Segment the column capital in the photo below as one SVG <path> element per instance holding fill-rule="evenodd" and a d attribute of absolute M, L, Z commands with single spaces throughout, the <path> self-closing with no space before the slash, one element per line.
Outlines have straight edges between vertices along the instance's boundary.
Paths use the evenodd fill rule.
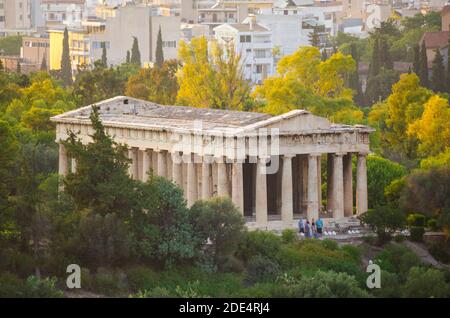
<path fill-rule="evenodd" d="M 295 155 L 297 154 L 283 154 L 281 155 L 283 158 L 287 158 L 291 159 L 297 156 Z"/>
<path fill-rule="evenodd" d="M 309 152 L 308 157 L 318 157 L 322 155 L 321 153 L 310 153 Z"/>
<path fill-rule="evenodd" d="M 336 152 L 332 154 L 336 157 L 341 157 L 347 154 L 347 152 Z"/>
<path fill-rule="evenodd" d="M 369 152 L 365 151 L 361 151 L 363 152 L 358 152 L 356 153 L 358 157 L 367 157 L 369 154 Z"/>

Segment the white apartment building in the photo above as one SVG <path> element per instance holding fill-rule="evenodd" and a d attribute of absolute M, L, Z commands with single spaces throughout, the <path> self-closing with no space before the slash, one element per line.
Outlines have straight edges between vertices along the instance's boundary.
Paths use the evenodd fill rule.
<path fill-rule="evenodd" d="M 52 28 L 61 26 L 74 27 L 81 27 L 81 22 L 87 18 L 87 6 L 85 0 L 41 0 L 41 6 L 43 17 L 45 21 L 45 25 Z"/>
<path fill-rule="evenodd" d="M 31 28 L 31 0 L 0 0 L 0 35 L 3 36 L 10 34 L 20 34 L 29 33 Z"/>
<path fill-rule="evenodd" d="M 231 24 L 224 24 L 214 28 L 215 38 L 220 45 L 233 45 L 237 53 L 241 55 L 241 61 L 245 78 L 249 80 L 256 85 L 260 85 L 268 77 L 273 75 L 274 69 L 274 60 L 272 54 L 273 47 L 272 32 L 262 25 L 256 23 L 254 15 L 247 23 Z"/>
<path fill-rule="evenodd" d="M 163 44 L 163 51 L 165 60 L 177 58 L 178 46 L 181 33 L 181 21 L 180 16 L 167 16 L 157 15 L 158 11 L 153 6 L 127 5 L 116 9 L 115 16 L 106 18 L 104 31 L 100 33 L 95 33 L 90 36 L 91 46 L 90 54 L 93 61 L 100 59 L 102 54 L 102 45 L 104 42 L 107 52 L 108 64 L 117 65 L 125 62 L 127 50 L 131 50 L 133 42 L 133 37 L 137 37 L 141 58 L 142 65 L 154 63 L 159 27 L 161 29 Z"/>

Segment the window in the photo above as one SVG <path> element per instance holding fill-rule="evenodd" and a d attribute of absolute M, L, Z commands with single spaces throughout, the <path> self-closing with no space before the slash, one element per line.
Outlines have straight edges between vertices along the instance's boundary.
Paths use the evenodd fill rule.
<path fill-rule="evenodd" d="M 288 15 L 288 10 L 284 10 L 284 15 Z"/>
<path fill-rule="evenodd" d="M 240 38 L 240 42 L 243 43 L 250 43 L 251 41 L 251 35 L 241 35 Z"/>
<path fill-rule="evenodd" d="M 5 21 L 5 17 L 4 16 L 0 16 L 0 22 L 4 22 Z"/>
<path fill-rule="evenodd" d="M 263 70 L 263 65 L 256 65 L 256 72 L 257 74 L 261 74 Z"/>
<path fill-rule="evenodd" d="M 254 49 L 255 58 L 265 58 L 270 56 L 269 52 L 266 50 L 260 49 L 256 49 L 255 51 Z"/>
<path fill-rule="evenodd" d="M 163 41 L 162 43 L 162 47 L 165 48 L 176 48 L 177 46 L 177 45 L 176 41 Z"/>

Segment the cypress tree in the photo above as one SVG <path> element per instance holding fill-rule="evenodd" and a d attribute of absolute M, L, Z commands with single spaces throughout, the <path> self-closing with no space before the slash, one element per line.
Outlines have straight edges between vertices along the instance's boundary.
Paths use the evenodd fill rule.
<path fill-rule="evenodd" d="M 161 29 L 161 26 L 159 26 L 159 28 L 157 40 L 156 52 L 155 54 L 156 64 L 160 69 L 163 65 L 164 61 L 163 45 Z"/>
<path fill-rule="evenodd" d="M 442 56 L 439 49 L 436 49 L 436 54 L 435 58 L 433 62 L 432 71 L 431 84 L 431 88 L 436 92 L 440 92 L 442 93 L 446 91 L 446 85 L 445 70 Z"/>
<path fill-rule="evenodd" d="M 374 39 L 373 50 L 371 60 L 369 67 L 369 77 L 378 75 L 380 71 L 381 66 L 380 63 L 380 58 L 379 39 L 377 38 Z"/>
<path fill-rule="evenodd" d="M 419 73 L 418 75 L 420 79 L 420 82 L 421 86 L 425 87 L 429 87 L 428 70 L 427 52 L 426 51 L 425 41 L 422 42 L 422 43 L 420 55 L 420 64 Z"/>
<path fill-rule="evenodd" d="M 380 41 L 380 59 L 381 57 L 380 64 L 381 66 L 386 68 L 387 69 L 393 69 L 393 62 L 390 55 L 389 51 L 389 47 L 386 39 L 384 38 L 383 37 Z"/>
<path fill-rule="evenodd" d="M 127 50 L 126 58 L 126 62 L 127 64 L 130 63 L 130 52 L 131 51 Z"/>
<path fill-rule="evenodd" d="M 328 58 L 327 52 L 325 48 L 322 50 L 321 60 L 324 61 L 326 61 Z"/>
<path fill-rule="evenodd" d="M 355 92 L 355 96 L 354 98 L 355 102 L 359 105 L 362 105 L 363 101 L 362 93 L 362 89 L 360 83 L 358 70 L 359 58 L 357 51 L 356 45 L 353 43 L 351 43 L 351 55 L 353 59 L 354 59 L 356 63 L 356 67 L 355 72 L 351 73 L 349 79 L 349 87 Z"/>
<path fill-rule="evenodd" d="M 447 63 L 447 92 L 450 93 L 450 35 L 449 33 L 448 46 Z"/>
<path fill-rule="evenodd" d="M 16 71 L 19 75 L 21 72 L 21 65 L 19 59 L 17 62 L 16 69 Z"/>
<path fill-rule="evenodd" d="M 107 56 L 106 45 L 104 41 L 102 44 L 102 51 L 101 62 L 104 67 L 107 67 Z"/>
<path fill-rule="evenodd" d="M 420 69 L 420 47 L 418 44 L 414 46 L 413 50 L 413 70 L 416 75 L 419 75 Z"/>
<path fill-rule="evenodd" d="M 45 55 L 44 55 L 41 63 L 40 70 L 43 71 L 47 71 L 47 64 Z"/>
<path fill-rule="evenodd" d="M 0 60 L 0 71 L 3 71 L 4 69 L 2 60 Z"/>
<path fill-rule="evenodd" d="M 318 29 L 317 27 L 314 27 L 313 32 L 309 33 L 308 38 L 309 36 L 309 42 L 311 46 L 316 47 L 318 48 L 320 45 L 320 39 Z"/>
<path fill-rule="evenodd" d="M 138 40 L 136 37 L 133 37 L 133 43 L 131 51 L 131 54 L 130 63 L 135 64 L 141 66 L 141 58 L 139 49 Z"/>
<path fill-rule="evenodd" d="M 63 48 L 61 60 L 61 75 L 64 85 L 68 86 L 72 84 L 72 73 L 70 56 L 69 49 L 69 42 L 67 26 L 64 31 L 63 44 Z"/>

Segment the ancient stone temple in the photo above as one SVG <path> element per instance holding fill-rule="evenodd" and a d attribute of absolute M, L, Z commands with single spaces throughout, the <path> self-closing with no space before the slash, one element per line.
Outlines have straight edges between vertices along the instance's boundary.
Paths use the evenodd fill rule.
<path fill-rule="evenodd" d="M 351 126 L 331 123 L 325 118 L 315 116 L 304 110 L 295 110 L 279 116 L 258 113 L 207 109 L 177 106 L 163 106 L 150 102 L 121 96 L 97 103 L 100 116 L 107 133 L 117 142 L 128 146 L 128 155 L 132 160 L 129 170 L 131 177 L 145 181 L 153 173 L 170 179 L 184 189 L 184 194 L 188 205 L 192 205 L 196 200 L 207 199 L 213 196 L 229 196 L 245 217 L 250 228 L 277 229 L 296 226 L 296 219 L 303 217 L 318 219 L 319 215 L 326 220 L 339 221 L 368 210 L 366 157 L 369 152 L 369 135 L 374 129 L 360 125 Z M 53 117 L 52 121 L 56 122 L 57 142 L 67 139 L 69 130 L 78 133 L 82 142 L 89 143 L 93 132 L 89 118 L 92 107 L 88 106 Z M 64 147 L 60 143 L 59 160 L 59 173 L 64 176 L 71 170 L 76 172 L 76 162 L 66 156 Z M 323 176 L 328 180 L 326 190 L 322 196 Z M 353 179 L 352 162 L 353 158 L 356 164 L 356 177 Z"/>

